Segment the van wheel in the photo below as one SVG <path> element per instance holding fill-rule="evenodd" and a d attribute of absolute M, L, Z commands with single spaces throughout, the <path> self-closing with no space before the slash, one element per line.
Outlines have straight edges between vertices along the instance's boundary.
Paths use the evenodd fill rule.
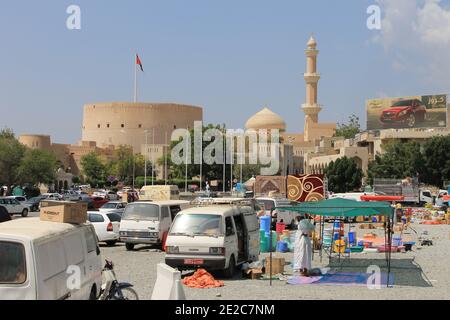
<path fill-rule="evenodd" d="M 233 254 L 230 258 L 229 264 L 228 268 L 224 270 L 224 276 L 227 278 L 232 278 L 234 276 L 235 270 L 235 260 Z"/>
<path fill-rule="evenodd" d="M 117 240 L 114 240 L 110 241 L 106 241 L 107 246 L 114 246 L 117 242 Z"/>
<path fill-rule="evenodd" d="M 25 209 L 23 210 L 21 215 L 23 216 L 21 217 L 27 217 L 28 215 L 28 209 Z"/>
<path fill-rule="evenodd" d="M 97 286 L 93 285 L 90 292 L 89 299 L 90 300 L 97 300 L 97 296 L 96 287 Z"/>
<path fill-rule="evenodd" d="M 135 245 L 131 243 L 126 243 L 125 245 L 127 250 L 129 251 L 133 250 Z"/>

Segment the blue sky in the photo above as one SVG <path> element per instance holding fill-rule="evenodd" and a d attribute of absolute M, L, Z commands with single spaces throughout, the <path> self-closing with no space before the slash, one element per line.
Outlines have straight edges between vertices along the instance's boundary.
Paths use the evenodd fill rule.
<path fill-rule="evenodd" d="M 146 73 L 140 76 L 140 100 L 152 102 L 176 102 L 203 106 L 205 123 L 226 123 L 228 127 L 240 128 L 250 116 L 266 105 L 286 119 L 289 132 L 301 132 L 303 128 L 303 114 L 299 108 L 305 99 L 305 85 L 302 75 L 305 70 L 304 50 L 310 34 L 314 32 L 320 52 L 318 66 L 322 78 L 319 84 L 319 102 L 324 106 L 320 121 L 345 121 L 351 113 L 357 114 L 365 128 L 365 99 L 376 97 L 442 93 L 449 92 L 450 13 L 449 1 L 425 0 L 348 0 L 344 1 L 254 0 L 141 0 L 120 1 L 94 0 L 43 0 L 39 1 L 1 0 L 0 8 L 0 127 L 10 127 L 17 133 L 50 134 L 55 142 L 73 143 L 81 139 L 82 106 L 86 103 L 113 101 L 131 101 L 133 96 L 133 71 L 134 53 L 139 51 Z M 368 30 L 366 8 L 372 3 L 382 8 L 382 29 L 378 31 Z M 81 30 L 71 31 L 66 28 L 67 7 L 72 4 L 81 6 Z"/>

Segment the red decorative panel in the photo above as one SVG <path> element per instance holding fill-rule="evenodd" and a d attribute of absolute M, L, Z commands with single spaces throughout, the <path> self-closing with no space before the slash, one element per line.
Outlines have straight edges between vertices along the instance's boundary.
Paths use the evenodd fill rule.
<path fill-rule="evenodd" d="M 310 174 L 308 175 L 292 176 L 288 176 L 287 185 L 287 190 L 288 198 L 291 200 L 302 202 L 319 201 L 325 199 L 324 188 L 324 176 L 316 174 Z"/>

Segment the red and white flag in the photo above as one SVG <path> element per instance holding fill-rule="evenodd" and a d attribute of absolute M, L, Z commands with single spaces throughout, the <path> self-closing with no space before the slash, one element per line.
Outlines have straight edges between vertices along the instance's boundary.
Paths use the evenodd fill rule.
<path fill-rule="evenodd" d="M 141 61 L 137 53 L 136 55 L 136 65 L 140 65 L 139 66 L 142 72 L 144 72 L 143 66 Z"/>

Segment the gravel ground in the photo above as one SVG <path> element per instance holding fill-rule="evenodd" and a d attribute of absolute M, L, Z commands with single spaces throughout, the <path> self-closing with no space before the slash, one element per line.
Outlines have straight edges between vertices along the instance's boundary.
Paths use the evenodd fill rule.
<path fill-rule="evenodd" d="M 371 290 L 364 286 L 296 285 L 288 285 L 285 281 L 273 280 L 273 286 L 269 287 L 269 281 L 243 279 L 238 275 L 232 280 L 223 279 L 226 285 L 222 288 L 210 289 L 197 289 L 185 288 L 187 299 L 217 300 L 280 299 L 371 299 L 450 299 L 450 293 L 450 242 L 449 238 L 450 226 L 446 225 L 430 226 L 413 224 L 412 227 L 420 234 L 424 231 L 428 232 L 427 237 L 433 240 L 434 245 L 425 247 L 415 246 L 412 252 L 392 254 L 392 270 L 395 284 L 393 288 L 383 288 L 379 290 Z M 115 264 L 118 280 L 130 282 L 134 285 L 141 299 L 150 299 L 156 279 L 156 265 L 164 261 L 164 253 L 154 248 L 142 246 L 138 246 L 136 251 L 128 252 L 121 243 L 114 247 L 101 246 L 103 258 L 111 259 Z M 333 267 L 332 270 L 338 270 L 356 272 L 366 272 L 368 266 L 372 264 L 378 265 L 385 271 L 385 265 L 384 254 L 362 254 L 352 254 L 351 260 L 347 260 L 339 267 Z M 321 264 L 316 253 L 313 263 L 313 267 L 329 267 L 328 258 L 324 258 Z M 292 254 L 282 254 L 276 253 L 275 256 L 285 257 L 288 265 L 292 259 Z M 285 269 L 287 274 L 293 273 L 289 265 Z M 413 240 L 417 240 L 417 235 L 410 231 Z M 358 229 L 359 236 L 368 231 Z M 384 232 L 377 230 L 380 235 Z M 220 279 L 220 275 L 215 276 Z"/>

